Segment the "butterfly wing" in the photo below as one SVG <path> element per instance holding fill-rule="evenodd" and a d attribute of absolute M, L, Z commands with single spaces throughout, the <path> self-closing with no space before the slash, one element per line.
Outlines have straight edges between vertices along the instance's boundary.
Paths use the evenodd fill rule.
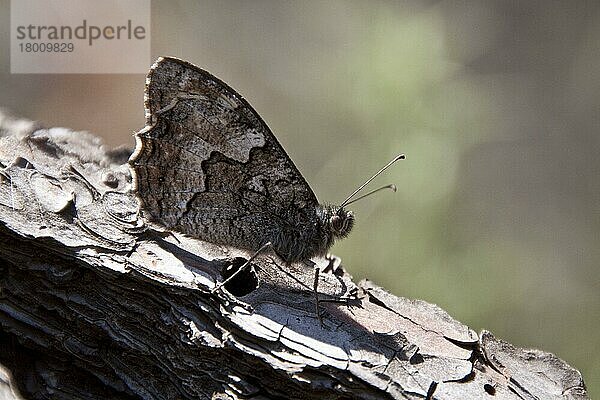
<path fill-rule="evenodd" d="M 136 134 L 136 149 L 129 162 L 133 169 L 134 187 L 146 217 L 167 227 L 211 242 L 234 245 L 255 250 L 267 241 L 294 240 L 280 237 L 300 229 L 305 231 L 315 229 L 317 199 L 309 186 L 265 123 L 244 98 L 226 84 L 207 72 L 179 59 L 161 57 L 152 67 L 146 81 L 145 105 L 146 109 L 146 127 Z"/>

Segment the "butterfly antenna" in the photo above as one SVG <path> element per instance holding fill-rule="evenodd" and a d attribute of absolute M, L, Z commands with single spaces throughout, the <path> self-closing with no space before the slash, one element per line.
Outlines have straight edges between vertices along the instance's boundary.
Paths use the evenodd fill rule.
<path fill-rule="evenodd" d="M 350 203 L 352 198 L 358 193 L 374 179 L 383 172 L 387 169 L 398 160 L 402 160 L 406 158 L 404 154 L 399 154 L 387 164 L 376 173 L 367 180 L 361 185 L 344 200 L 339 207 L 340 210 Z M 360 197 L 359 199 L 369 195 L 379 190 L 383 189 L 388 187 L 383 187 L 372 192 Z M 358 200 L 358 199 L 354 200 L 354 201 Z"/>
<path fill-rule="evenodd" d="M 387 185 L 371 191 L 366 194 L 365 194 L 350 201 L 346 202 L 345 206 L 347 206 L 356 202 L 373 194 L 382 190 L 384 190 L 389 189 L 396 193 L 397 189 L 397 188 L 395 184 L 391 184 Z"/>

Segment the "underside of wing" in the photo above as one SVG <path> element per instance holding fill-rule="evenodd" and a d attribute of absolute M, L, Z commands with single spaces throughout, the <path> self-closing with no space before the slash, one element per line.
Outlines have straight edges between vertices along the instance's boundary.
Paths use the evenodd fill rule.
<path fill-rule="evenodd" d="M 281 229 L 294 229 L 314 221 L 314 211 L 318 201 L 309 186 L 262 119 L 241 95 L 209 73 L 181 60 L 161 57 L 153 66 L 147 78 L 145 99 L 147 127 L 136 133 L 136 149 L 129 162 L 133 169 L 134 187 L 146 217 L 167 227 L 213 242 L 257 248 L 268 238 L 278 234 Z"/>

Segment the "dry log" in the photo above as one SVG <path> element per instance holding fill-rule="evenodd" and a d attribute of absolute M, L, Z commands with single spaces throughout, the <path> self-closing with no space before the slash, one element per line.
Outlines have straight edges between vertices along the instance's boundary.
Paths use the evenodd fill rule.
<path fill-rule="evenodd" d="M 33 123 L 0 115 L 0 364 L 0 399 L 24 398 L 41 399 L 250 399 L 588 399 L 581 374 L 551 353 L 517 348 L 485 331 L 478 334 L 433 304 L 394 296 L 367 280 L 355 284 L 341 266 L 332 273 L 320 273 L 319 297 L 326 300 L 345 294 L 347 303 L 321 301 L 322 325 L 316 315 L 313 288 L 314 271 L 303 264 L 286 266 L 276 256 L 268 253 L 255 258 L 252 268 L 213 294 L 211 288 L 251 255 L 242 250 L 215 245 L 150 226 L 139 218 L 138 204 L 131 192 L 127 149 L 106 150 L 99 139 L 86 132 L 75 132 L 62 128 L 43 128 Z M 315 260 L 318 266 L 325 269 L 334 259 Z"/>

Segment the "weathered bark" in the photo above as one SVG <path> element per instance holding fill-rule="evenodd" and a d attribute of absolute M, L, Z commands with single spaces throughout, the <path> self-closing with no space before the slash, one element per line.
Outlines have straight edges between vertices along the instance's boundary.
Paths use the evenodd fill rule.
<path fill-rule="evenodd" d="M 322 326 L 315 315 L 312 268 L 302 265 L 285 266 L 276 256 L 266 253 L 254 260 L 253 269 L 215 293 L 210 292 L 232 261 L 236 266 L 249 257 L 246 251 L 218 246 L 148 226 L 139 218 L 137 202 L 131 192 L 126 149 L 107 151 L 96 137 L 62 128 L 43 129 L 32 123 L 0 116 L 0 348 L 0 361 L 11 374 L 11 386 L 25 398 L 51 398 L 178 399 L 185 398 L 418 399 L 519 399 L 588 398 L 580 373 L 550 353 L 516 348 L 485 331 L 478 335 L 433 304 L 396 297 L 366 280 L 356 285 L 344 270 L 320 275 L 319 290 L 321 299 L 352 292 L 355 298 L 347 303 L 321 302 Z M 18 397 L 7 393 L 7 375 L 0 371 L 0 398 Z M 322 268 L 331 260 L 316 260 Z"/>

